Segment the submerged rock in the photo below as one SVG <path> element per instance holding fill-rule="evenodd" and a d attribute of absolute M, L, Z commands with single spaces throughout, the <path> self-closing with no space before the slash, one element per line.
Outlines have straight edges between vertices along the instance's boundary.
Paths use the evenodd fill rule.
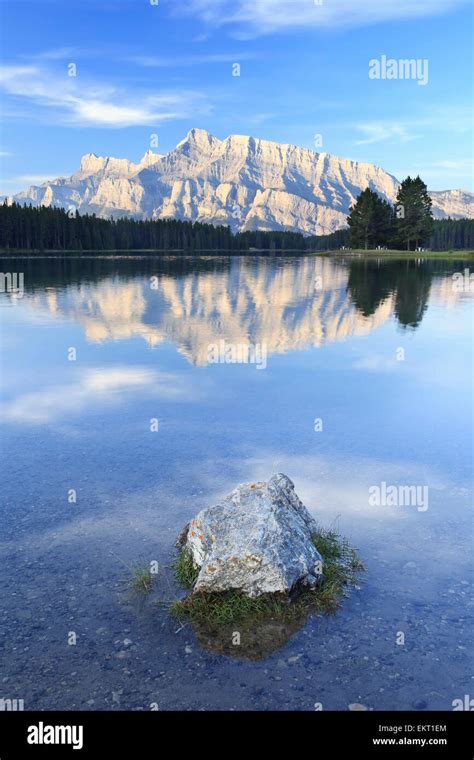
<path fill-rule="evenodd" d="M 304 624 L 306 620 L 306 615 L 302 614 L 283 621 L 273 618 L 258 620 L 251 619 L 237 623 L 223 624 L 202 623 L 194 624 L 193 629 L 197 639 L 202 648 L 215 654 L 224 655 L 235 659 L 257 661 L 265 659 L 283 647 Z M 238 639 L 236 639 L 236 628 L 238 628 Z"/>
<path fill-rule="evenodd" d="M 187 534 L 180 534 L 180 544 L 190 551 L 199 573 L 193 591 L 211 593 L 227 591 L 231 589 L 238 590 L 251 597 L 257 597 L 263 594 L 288 593 L 297 586 L 315 587 L 321 578 L 323 559 L 311 540 L 317 529 L 317 525 L 295 492 L 293 482 L 284 474 L 276 474 L 267 482 L 247 483 L 240 485 L 221 502 L 200 512 L 187 527 Z"/>

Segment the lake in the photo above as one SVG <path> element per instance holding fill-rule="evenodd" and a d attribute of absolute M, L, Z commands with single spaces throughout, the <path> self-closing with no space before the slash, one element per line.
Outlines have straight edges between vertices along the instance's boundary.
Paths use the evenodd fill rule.
<path fill-rule="evenodd" d="M 473 692 L 472 617 L 472 296 L 464 260 L 340 257 L 205 257 L 1 259 L 1 271 L 23 273 L 23 288 L 0 294 L 3 475 L 0 514 L 0 699 L 23 699 L 25 709 L 162 710 L 343 710 L 358 702 L 373 710 L 453 710 L 453 701 Z M 180 594 L 171 573 L 177 533 L 201 509 L 216 502 L 242 481 L 266 480 L 279 471 L 293 479 L 296 491 L 323 527 L 334 527 L 357 547 L 367 569 L 335 615 L 310 618 L 289 630 L 273 627 L 253 631 L 252 647 L 229 652 L 220 638 L 170 618 L 167 605 Z M 155 561 L 159 569 L 150 594 L 137 595 L 129 585 L 134 564 Z"/>

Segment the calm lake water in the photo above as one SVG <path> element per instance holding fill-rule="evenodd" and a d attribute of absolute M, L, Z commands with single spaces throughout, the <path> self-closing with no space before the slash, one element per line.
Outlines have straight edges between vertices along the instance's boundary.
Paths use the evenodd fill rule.
<path fill-rule="evenodd" d="M 355 701 L 375 710 L 451 710 L 453 700 L 474 695 L 472 625 L 472 293 L 461 277 L 466 261 L 234 257 L 149 259 L 2 259 L 2 272 L 24 272 L 24 293 L 0 293 L 3 475 L 0 520 L 0 699 L 23 699 L 25 709 L 169 710 L 245 709 L 344 710 Z M 254 631 L 251 645 L 230 652 L 226 642 L 169 619 L 166 605 L 179 594 L 170 573 L 176 535 L 190 518 L 243 481 L 264 480 L 281 471 L 288 475 L 317 521 L 346 535 L 359 550 L 367 569 L 334 616 L 313 617 L 290 630 L 270 626 Z M 266 355 L 261 364 L 208 363 L 210 345 L 250 345 Z M 130 566 L 137 561 L 160 563 L 151 594 L 138 596 L 129 587 Z M 400 495 L 406 486 L 418 486 L 417 498 L 404 506 Z M 396 487 L 398 504 L 383 498 L 383 484 Z"/>

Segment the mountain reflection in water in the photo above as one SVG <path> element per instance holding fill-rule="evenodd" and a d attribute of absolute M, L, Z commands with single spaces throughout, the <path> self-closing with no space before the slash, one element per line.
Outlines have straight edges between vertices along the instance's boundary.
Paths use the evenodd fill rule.
<path fill-rule="evenodd" d="M 430 296 L 447 306 L 464 295 L 455 291 L 451 277 L 446 275 L 446 261 L 441 271 L 436 260 L 305 257 L 296 259 L 268 257 L 167 257 L 145 259 L 73 258 L 23 260 L 26 296 L 35 309 L 47 312 L 50 317 L 71 320 L 81 326 L 88 341 L 94 343 L 141 337 L 152 347 L 169 340 L 195 366 L 207 365 L 209 345 L 221 340 L 234 344 L 248 343 L 265 346 L 268 354 L 279 354 L 370 333 L 393 316 L 403 328 L 417 328 L 422 321 Z M 451 262 L 453 272 L 464 269 L 461 262 Z"/>

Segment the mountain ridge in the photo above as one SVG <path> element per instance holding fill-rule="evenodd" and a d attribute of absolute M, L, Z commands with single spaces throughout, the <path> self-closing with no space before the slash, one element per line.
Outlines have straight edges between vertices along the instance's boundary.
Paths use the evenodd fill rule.
<path fill-rule="evenodd" d="M 138 163 L 126 159 L 88 153 L 82 156 L 79 169 L 70 176 L 48 181 L 39 186 L 32 186 L 12 197 L 16 202 L 60 206 L 104 217 L 128 216 L 139 219 L 175 218 L 185 220 L 229 225 L 234 232 L 249 230 L 286 230 L 314 234 L 328 234 L 345 226 L 350 207 L 361 190 L 369 187 L 390 202 L 394 202 L 399 185 L 398 179 L 377 165 L 338 157 L 328 153 L 243 135 L 230 135 L 222 140 L 202 129 L 194 128 L 168 153 L 162 154 L 147 150 Z M 430 192 L 433 202 L 433 213 L 436 218 L 473 217 L 474 194 L 460 189 Z"/>

